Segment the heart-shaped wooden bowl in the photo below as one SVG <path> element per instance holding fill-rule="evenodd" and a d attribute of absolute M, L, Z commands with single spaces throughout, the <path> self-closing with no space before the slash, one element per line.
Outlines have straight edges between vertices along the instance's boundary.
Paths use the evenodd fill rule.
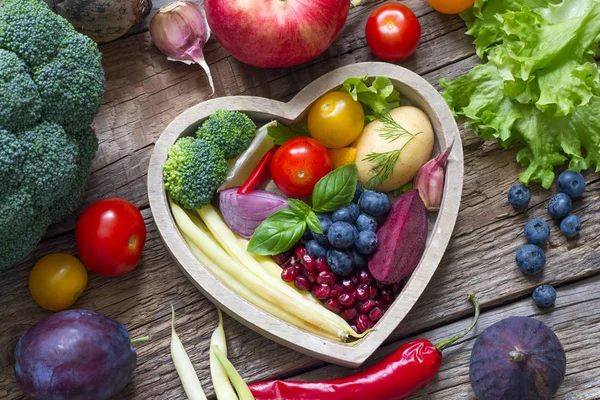
<path fill-rule="evenodd" d="M 463 181 L 463 153 L 458 129 L 451 112 L 438 92 L 422 78 L 414 73 L 401 67 L 384 63 L 359 63 L 335 70 L 314 81 L 287 103 L 256 97 L 241 96 L 217 98 L 201 103 L 185 111 L 169 124 L 157 142 L 150 161 L 148 180 L 149 201 L 156 224 L 170 254 L 190 281 L 209 299 L 234 318 L 246 326 L 279 343 L 298 351 L 328 362 L 349 367 L 357 367 L 371 355 L 400 323 L 419 298 L 438 266 L 450 239 L 458 213 Z M 418 266 L 393 304 L 376 325 L 376 330 L 370 333 L 357 344 L 352 346 L 322 338 L 291 325 L 269 314 L 243 299 L 224 285 L 202 264 L 191 253 L 178 230 L 170 211 L 163 183 L 162 165 L 167 158 L 167 151 L 179 137 L 193 134 L 204 119 L 219 109 L 243 111 L 260 124 L 275 119 L 287 124 L 304 119 L 310 105 L 323 94 L 339 87 L 344 80 L 351 77 L 384 76 L 389 77 L 400 92 L 403 99 L 422 109 L 429 116 L 435 132 L 436 143 L 434 152 L 438 153 L 454 141 L 454 145 L 447 166 L 442 204 L 437 215 L 430 213 L 430 229 L 427 246 Z"/>

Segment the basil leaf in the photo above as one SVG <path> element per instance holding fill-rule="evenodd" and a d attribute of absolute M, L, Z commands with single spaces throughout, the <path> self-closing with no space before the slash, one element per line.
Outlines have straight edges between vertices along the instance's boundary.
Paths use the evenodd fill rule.
<path fill-rule="evenodd" d="M 311 207 L 307 204 L 300 200 L 292 198 L 288 198 L 288 202 L 292 211 L 293 211 L 301 218 L 306 218 L 311 211 Z"/>
<path fill-rule="evenodd" d="M 303 125 L 299 124 L 293 124 L 289 126 L 289 127 L 278 122 L 277 125 L 269 126 L 267 127 L 267 131 L 268 135 L 272 137 L 274 144 L 279 145 L 283 144 L 289 140 L 298 137 L 310 137 L 310 135 L 307 127 Z"/>
<path fill-rule="evenodd" d="M 353 199 L 357 184 L 358 174 L 357 168 L 355 164 L 349 164 L 333 171 L 321 179 L 314 187 L 312 198 L 314 212 L 332 212 L 341 207 L 348 206 Z"/>
<path fill-rule="evenodd" d="M 311 210 L 308 214 L 306 218 L 306 222 L 308 226 L 309 229 L 315 233 L 319 234 L 323 234 L 323 229 L 320 221 L 314 212 Z"/>
<path fill-rule="evenodd" d="M 291 210 L 281 210 L 272 215 L 259 225 L 252 236 L 248 245 L 247 251 L 257 255 L 275 255 L 286 251 L 292 248 L 294 244 L 300 240 L 305 231 L 307 226 L 306 217 L 298 215 L 297 213 Z"/>

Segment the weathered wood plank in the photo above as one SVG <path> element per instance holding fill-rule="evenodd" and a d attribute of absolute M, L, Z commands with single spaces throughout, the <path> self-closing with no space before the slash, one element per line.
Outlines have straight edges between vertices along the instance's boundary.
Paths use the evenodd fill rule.
<path fill-rule="evenodd" d="M 477 335 L 490 325 L 509 316 L 526 316 L 535 318 L 547 324 L 558 336 L 566 352 L 567 358 L 567 371 L 565 380 L 555 398 L 568 400 L 577 399 L 597 399 L 600 392 L 600 361 L 589 355 L 600 343 L 600 335 L 597 328 L 600 323 L 600 277 L 594 277 L 558 289 L 558 296 L 555 308 L 547 311 L 537 308 L 530 297 L 483 313 L 475 330 L 455 346 L 445 350 L 443 364 L 434 382 L 410 398 L 414 400 L 454 400 L 475 399 L 470 385 L 468 370 L 471 350 Z M 396 349 L 402 343 L 419 338 L 426 338 L 435 343 L 459 332 L 469 324 L 469 318 L 460 321 L 381 348 L 374 355 L 364 366 L 357 370 L 351 370 L 335 366 L 327 366 L 290 378 L 311 381 L 341 377 L 363 369 L 381 360 Z"/>

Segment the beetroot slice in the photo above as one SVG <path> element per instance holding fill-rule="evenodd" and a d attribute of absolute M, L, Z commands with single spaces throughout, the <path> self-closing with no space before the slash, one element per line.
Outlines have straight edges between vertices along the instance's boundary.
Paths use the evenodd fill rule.
<path fill-rule="evenodd" d="M 395 284 L 411 274 L 417 266 L 425 249 L 428 231 L 427 212 L 424 204 L 419 195 L 417 190 L 411 190 L 400 196 L 392 206 L 388 216 L 378 230 L 379 247 L 370 259 L 368 265 L 370 271 L 375 279 L 385 284 Z"/>

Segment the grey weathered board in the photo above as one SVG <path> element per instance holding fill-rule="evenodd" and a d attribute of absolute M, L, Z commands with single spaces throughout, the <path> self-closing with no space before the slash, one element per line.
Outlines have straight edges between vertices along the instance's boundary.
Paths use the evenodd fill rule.
<path fill-rule="evenodd" d="M 558 233 L 558 226 L 551 222 L 552 236 L 547 248 L 548 264 L 542 276 L 524 277 L 514 265 L 514 253 L 523 240 L 522 226 L 530 216 L 547 217 L 544 204 L 553 192 L 534 187 L 532 204 L 527 211 L 514 212 L 506 203 L 506 192 L 522 170 L 514 160 L 517 150 L 503 150 L 494 142 L 483 142 L 464 128 L 461 132 L 465 157 L 465 178 L 462 203 L 454 234 L 440 267 L 417 304 L 373 359 L 389 353 L 409 337 L 425 337 L 434 340 L 463 327 L 472 309 L 464 299 L 464 292 L 470 288 L 480 296 L 484 311 L 481 328 L 500 316 L 538 313 L 528 297 L 538 283 L 549 282 L 562 287 L 556 310 L 538 316 L 556 330 L 567 350 L 568 374 L 559 399 L 589 400 L 599 398 L 600 367 L 596 353 L 600 328 L 597 297 L 600 284 L 595 276 L 600 275 L 600 186 L 599 174 L 585 175 L 590 185 L 584 199 L 576 204 L 575 212 L 583 218 L 584 229 L 579 239 L 568 241 Z M 152 44 L 148 33 L 144 32 L 101 46 L 107 78 L 107 93 L 94 126 L 101 142 L 88 187 L 84 206 L 104 197 L 117 196 L 129 199 L 141 209 L 148 226 L 148 239 L 140 267 L 128 275 L 112 279 L 90 274 L 89 286 L 75 306 L 93 309 L 124 322 L 136 337 L 149 333 L 152 342 L 137 345 L 139 358 L 135 376 L 122 395 L 123 399 L 183 399 L 184 395 L 169 357 L 169 304 L 176 306 L 178 330 L 207 391 L 211 392 L 207 353 L 210 334 L 217 322 L 214 307 L 190 284 L 165 252 L 149 211 L 146 193 L 146 173 L 153 144 L 167 124 L 182 111 L 208 98 L 210 90 L 201 68 L 168 61 Z M 359 61 L 377 61 L 365 45 L 364 25 L 369 12 L 384 1 L 366 1 L 365 6 L 351 11 L 349 19 L 339 38 L 322 56 L 307 64 L 288 69 L 260 70 L 236 62 L 211 38 L 205 49 L 217 86 L 216 96 L 247 94 L 287 101 L 303 87 L 330 70 Z M 49 312 L 41 311 L 28 294 L 27 277 L 33 263 L 48 252 L 65 251 L 75 255 L 73 232 L 76 216 L 53 227 L 34 253 L 19 265 L 0 274 L 0 319 L 6 322 L 0 325 L 0 398 L 17 399 L 22 397 L 12 374 L 12 353 L 19 335 Z M 399 64 L 421 75 L 437 88 L 440 77 L 454 77 L 467 71 L 478 61 L 461 19 L 432 12 L 424 0 L 403 1 L 416 12 L 422 25 L 423 37 L 416 54 Z M 226 317 L 225 321 L 231 360 L 247 381 L 290 377 L 312 370 L 311 378 L 326 378 L 352 372 L 335 368 L 319 369 L 326 364 L 279 346 Z M 419 394 L 424 399 L 470 399 L 466 371 L 470 343 L 447 351 L 441 373 L 431 387 Z M 577 295 L 567 294 L 575 287 Z"/>

